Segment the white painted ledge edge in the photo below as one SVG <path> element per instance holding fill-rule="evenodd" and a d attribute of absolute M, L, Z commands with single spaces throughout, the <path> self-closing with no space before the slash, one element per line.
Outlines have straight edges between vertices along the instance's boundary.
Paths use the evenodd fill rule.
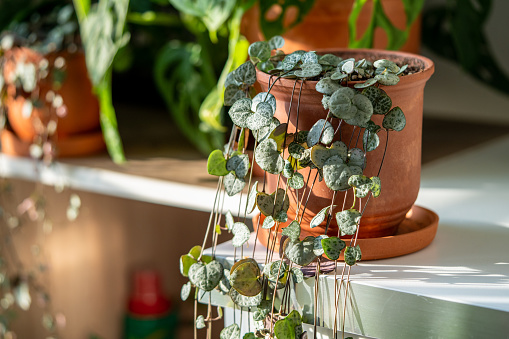
<path fill-rule="evenodd" d="M 51 186 L 58 185 L 73 189 L 105 195 L 193 210 L 207 212 L 212 211 L 216 190 L 212 188 L 144 177 L 91 167 L 73 165 L 57 162 L 49 166 L 36 163 L 31 159 L 0 154 L 0 176 L 4 177 L 35 181 L 40 180 L 43 184 Z M 238 211 L 239 197 L 226 197 L 223 210 Z"/>

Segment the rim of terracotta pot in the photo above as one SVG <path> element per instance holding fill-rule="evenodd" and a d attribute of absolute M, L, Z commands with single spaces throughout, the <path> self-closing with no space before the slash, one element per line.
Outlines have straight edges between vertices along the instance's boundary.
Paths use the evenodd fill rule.
<path fill-rule="evenodd" d="M 432 60 L 421 55 L 405 52 L 374 49 L 358 49 L 339 48 L 335 49 L 321 49 L 316 51 L 321 55 L 329 53 L 346 58 L 352 57 L 356 55 L 356 60 L 364 58 L 372 62 L 381 59 L 387 59 L 401 65 L 407 64 L 411 67 L 418 67 L 422 70 L 416 73 L 400 76 L 400 80 L 396 86 L 400 87 L 418 82 L 426 82 L 434 72 L 435 67 Z M 266 83 L 275 80 L 277 76 L 268 74 L 260 70 L 256 69 L 257 76 L 257 80 Z M 295 79 L 279 78 L 276 85 L 280 85 L 286 87 L 291 86 L 295 83 Z M 302 86 L 303 90 L 310 89 L 314 90 L 318 80 L 305 80 Z M 365 81 L 350 81 L 349 85 L 354 85 Z M 386 87 L 393 87 L 391 86 L 383 86 Z"/>

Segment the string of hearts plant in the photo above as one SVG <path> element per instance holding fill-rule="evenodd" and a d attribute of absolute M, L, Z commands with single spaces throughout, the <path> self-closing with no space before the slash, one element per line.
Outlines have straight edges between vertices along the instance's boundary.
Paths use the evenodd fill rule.
<path fill-rule="evenodd" d="M 216 290 L 228 295 L 236 306 L 250 310 L 257 327 L 244 335 L 244 339 L 261 338 L 293 339 L 307 337 L 302 328 L 302 316 L 297 309 L 293 309 L 291 300 L 292 286 L 301 283 L 305 277 L 315 276 L 315 311 L 317 308 L 318 278 L 328 265 L 335 271 L 342 252 L 344 263 L 340 279 L 336 279 L 334 334 L 341 324 L 344 333 L 346 300 L 350 270 L 361 258 L 361 249 L 357 243 L 359 224 L 369 200 L 381 194 L 381 182 L 379 176 L 365 177 L 366 155 L 380 145 L 379 135 L 385 133 L 387 140 L 392 131 L 401 131 L 406 125 L 405 115 L 399 107 L 392 108 L 392 101 L 382 87 L 396 85 L 407 68 L 385 59 L 375 61 L 344 59 L 332 54 L 320 55 L 314 52 L 299 51 L 286 55 L 281 50 L 285 41 L 277 35 L 267 42 L 255 42 L 249 48 L 249 60 L 228 75 L 225 86 L 225 103 L 231 106 L 229 113 L 234 125 L 229 141 L 224 150 L 214 150 L 208 158 L 208 172 L 219 177 L 216 198 L 202 246 L 197 246 L 180 258 L 181 273 L 190 280 L 182 288 L 182 299 L 187 299 L 193 286 L 195 302 L 211 291 Z M 323 94 L 323 114 L 309 130 L 288 131 L 289 121 L 280 121 L 275 117 L 276 99 L 270 92 L 279 78 L 295 79 L 292 99 L 298 82 L 316 81 L 316 91 Z M 326 222 L 325 232 L 321 235 L 301 237 L 303 217 L 315 179 L 322 180 L 333 193 L 332 200 L 305 226 L 312 228 Z M 271 232 L 266 250 L 254 245 L 250 257 L 245 255 L 245 246 L 251 235 L 245 222 L 247 214 L 256 208 L 264 215 L 258 221 L 256 232 L 265 229 Z M 219 234 L 226 230 L 233 234 L 232 244 L 237 249 L 233 265 L 214 256 Z M 241 195 L 239 210 L 236 216 L 226 210 L 224 222 L 222 206 L 225 196 Z M 272 75 L 267 92 L 255 93 L 253 88 L 258 74 L 255 68 Z M 207 338 L 211 337 L 211 325 L 222 313 L 213 319 L 210 301 L 207 314 L 196 316 L 196 329 L 208 327 Z M 236 323 L 221 330 L 221 339 L 240 338 L 241 329 Z M 288 221 L 289 194 L 300 196 L 295 218 Z M 254 182 L 252 171 L 254 162 L 266 172 L 262 183 Z M 343 202 L 336 201 L 336 193 L 349 191 L 353 196 L 353 205 L 346 206 L 346 194 Z M 254 157 L 250 160 L 246 148 L 249 132 L 254 138 Z M 337 236 L 328 236 L 327 231 L 334 216 L 338 226 Z M 268 192 L 267 175 L 277 176 L 277 187 Z M 203 250 L 208 239 L 212 239 L 212 255 L 204 255 Z M 354 132 L 348 141 L 342 138 L 342 131 L 353 126 Z M 342 287 L 346 289 L 342 317 L 339 297 Z M 311 113 L 299 111 L 300 93 L 297 102 L 289 105 L 297 105 L 297 125 L 301 114 Z M 309 167 L 315 175 L 314 179 L 299 172 Z M 383 116 L 382 126 L 377 125 L 372 119 L 373 115 Z M 257 250 L 265 254 L 263 263 L 254 259 Z M 280 242 L 279 259 L 274 256 L 279 231 Z M 247 185 L 247 198 L 242 204 L 242 195 Z M 387 151 L 386 141 L 380 168 Z M 348 247 L 342 236 L 351 238 Z M 318 325 L 315 312 L 314 326 Z"/>

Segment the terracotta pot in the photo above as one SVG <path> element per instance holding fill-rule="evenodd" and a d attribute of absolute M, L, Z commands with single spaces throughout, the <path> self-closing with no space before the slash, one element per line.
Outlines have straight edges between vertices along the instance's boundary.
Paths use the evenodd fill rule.
<path fill-rule="evenodd" d="M 344 58 L 353 57 L 357 59 L 365 58 L 372 61 L 383 58 L 392 60 L 399 64 L 408 64 L 412 67 L 416 67 L 423 71 L 402 77 L 396 86 L 382 86 L 393 101 L 393 106 L 399 106 L 404 111 L 407 121 L 406 127 L 400 132 L 390 132 L 388 150 L 380 173 L 382 192 L 378 198 L 371 198 L 365 210 L 359 229 L 359 237 L 364 238 L 380 237 L 394 234 L 417 198 L 420 183 L 423 92 L 426 82 L 434 71 L 433 62 L 427 58 L 408 53 L 373 50 L 341 50 L 337 51 L 322 51 L 328 53 L 332 52 Z M 297 82 L 290 113 L 289 111 L 295 80 L 279 79 L 270 91 L 277 99 L 277 107 L 275 115 L 282 123 L 289 122 L 288 132 L 296 132 L 297 102 L 302 82 Z M 327 113 L 321 103 L 322 95 L 315 90 L 316 81 L 306 81 L 302 87 L 298 130 L 309 130 L 317 120 L 325 118 Z M 333 193 L 324 183 L 316 180 L 309 200 L 301 227 L 311 235 L 323 234 L 325 224 L 310 230 L 309 222 L 321 209 L 331 204 Z M 379 132 L 380 144 L 377 149 L 367 154 L 367 166 L 364 171 L 365 176 L 377 176 L 382 159 L 386 142 L 386 132 Z M 351 148 L 356 147 L 356 141 L 360 139 L 358 147 L 362 147 L 362 138 L 357 138 L 359 127 L 354 131 L 352 126 L 344 124 L 341 128 L 341 139 Z M 293 190 L 289 190 L 290 208 L 288 212 L 289 219 L 293 220 L 296 214 L 297 198 Z M 258 82 L 263 91 L 267 91 L 270 75 L 257 71 Z M 275 192 L 278 175 L 268 175 L 266 191 L 270 193 Z M 335 204 L 341 210 L 345 197 L 345 192 L 336 192 Z M 353 202 L 351 189 L 346 194 L 345 208 L 350 208 Z M 328 235 L 337 235 L 337 225 L 333 217 Z M 372 120 L 381 126 L 383 116 L 375 115 Z M 313 169 L 308 185 L 310 190 L 316 172 Z M 309 168 L 300 171 L 306 180 L 309 173 Z M 334 119 L 333 126 L 337 127 L 340 119 Z M 362 209 L 367 199 L 361 199 Z M 301 188 L 300 199 L 304 195 Z M 340 137 L 338 132 L 336 140 Z M 359 202 L 356 206 L 359 210 Z"/>
<path fill-rule="evenodd" d="M 300 24 L 287 31 L 283 36 L 286 40 L 283 50 L 288 53 L 298 50 L 312 50 L 328 48 L 344 48 L 348 46 L 349 38 L 348 18 L 352 8 L 353 0 L 315 0 L 315 4 Z M 266 40 L 260 29 L 259 22 L 260 11 L 257 4 L 244 15 L 241 32 L 251 42 Z M 406 14 L 401 0 L 382 0 L 383 7 L 388 17 L 397 28 L 404 29 L 406 25 Z M 413 24 L 407 41 L 400 50 L 415 53 L 420 50 L 421 16 Z M 369 1 L 364 7 L 357 21 L 357 27 L 358 37 L 361 37 L 370 22 L 373 2 Z M 385 32 L 380 28 L 375 29 L 374 48 L 385 49 L 387 45 L 387 37 Z M 276 3 L 269 11 L 269 17 L 276 14 L 278 10 Z"/>
<path fill-rule="evenodd" d="M 99 105 L 95 96 L 92 92 L 92 86 L 87 73 L 84 54 L 80 52 L 73 53 L 59 52 L 45 56 L 51 65 L 57 57 L 62 56 L 65 60 L 66 64 L 65 68 L 66 76 L 62 86 L 56 91 L 62 98 L 68 113 L 63 117 L 58 117 L 56 136 L 58 140 L 62 140 L 84 134 L 94 134 L 100 130 L 99 111 Z M 23 105 L 30 94 L 18 89 L 12 84 L 8 83 L 6 103 L 8 121 L 13 130 L 21 141 L 32 142 L 37 134 L 34 124 L 36 117 L 47 123 L 49 116 L 47 107 L 34 108 L 31 118 L 26 118 L 21 114 Z M 43 59 L 42 55 L 30 49 L 22 47 L 7 51 L 5 55 L 4 75 L 5 79 L 9 79 L 9 75 L 16 66 L 16 62 L 23 61 L 37 64 Z M 53 89 L 50 81 L 40 81 L 38 85 L 40 92 L 38 97 L 44 99 L 48 91 Z"/>

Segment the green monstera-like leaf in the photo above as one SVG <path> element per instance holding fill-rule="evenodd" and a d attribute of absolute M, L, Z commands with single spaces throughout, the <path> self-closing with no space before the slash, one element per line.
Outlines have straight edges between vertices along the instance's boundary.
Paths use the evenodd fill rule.
<path fill-rule="evenodd" d="M 352 169 L 346 164 L 343 161 L 339 156 L 335 155 L 328 159 L 325 163 L 323 167 L 323 176 L 326 184 L 331 190 L 335 191 L 344 190 L 349 188 L 348 181 L 349 177 L 353 174 Z"/>
<path fill-rule="evenodd" d="M 349 209 L 336 213 L 336 220 L 339 228 L 341 232 L 341 236 L 348 235 L 353 235 L 357 231 L 357 227 L 359 223 L 362 216 L 360 212 L 355 209 Z"/>
<path fill-rule="evenodd" d="M 278 174 L 282 172 L 284 164 L 284 161 L 280 154 L 276 141 L 270 138 L 268 138 L 261 142 L 258 146 L 255 151 L 255 159 L 258 165 L 264 170 L 272 174 Z"/>
<path fill-rule="evenodd" d="M 246 184 L 245 179 L 236 177 L 234 173 L 229 173 L 228 175 L 224 176 L 223 182 L 225 189 L 226 193 L 230 196 L 233 196 L 242 191 Z"/>
<path fill-rule="evenodd" d="M 248 226 L 241 222 L 235 222 L 232 228 L 232 232 L 234 236 L 232 240 L 232 245 L 235 247 L 239 247 L 241 246 L 249 240 L 250 236 L 250 232 Z"/>
<path fill-rule="evenodd" d="M 216 149 L 210 153 L 207 163 L 207 170 L 210 175 L 220 176 L 224 176 L 228 174 L 230 170 L 227 170 L 226 165 L 227 162 L 224 156 L 222 151 L 218 149 Z"/>
<path fill-rule="evenodd" d="M 237 290 L 242 295 L 251 297 L 255 296 L 261 292 L 262 286 L 259 280 L 261 273 L 258 264 L 251 259 L 243 259 L 236 263 L 232 269 L 230 273 L 230 283 L 233 288 Z"/>
<path fill-rule="evenodd" d="M 395 107 L 389 111 L 384 118 L 382 124 L 382 126 L 388 130 L 392 130 L 399 131 L 403 130 L 406 125 L 406 119 L 404 114 L 400 107 Z"/>
<path fill-rule="evenodd" d="M 262 192 L 258 193 L 256 200 L 256 204 L 261 213 L 267 216 L 271 216 L 275 217 L 279 212 L 284 211 L 284 212 L 288 211 L 289 205 L 289 199 L 285 192 L 282 188 L 278 188 L 277 190 L 270 195 Z"/>
<path fill-rule="evenodd" d="M 301 229 L 300 225 L 298 221 L 294 220 L 286 227 L 282 229 L 282 234 L 283 236 L 287 236 L 289 237 L 291 241 L 298 241 L 300 237 Z"/>
<path fill-rule="evenodd" d="M 196 287 L 201 289 L 205 291 L 210 291 L 214 289 L 219 283 L 223 275 L 223 268 L 222 264 L 215 260 L 214 260 L 209 263 L 205 264 L 201 262 L 198 262 L 192 265 L 189 270 L 189 279 Z"/>
<path fill-rule="evenodd" d="M 330 147 L 326 147 L 318 144 L 312 147 L 311 152 L 311 160 L 318 168 L 322 168 L 327 160 L 333 156 L 338 155 L 345 163 L 348 158 L 348 148 L 344 142 L 340 141 L 335 141 Z"/>
<path fill-rule="evenodd" d="M 304 240 L 296 242 L 291 242 L 286 246 L 285 251 L 285 255 L 294 263 L 301 266 L 306 266 L 310 264 L 316 257 L 313 251 L 314 247 L 314 237 L 308 235 Z"/>
<path fill-rule="evenodd" d="M 369 98 L 372 104 L 373 108 L 373 113 L 382 115 L 387 113 L 391 109 L 392 105 L 392 101 L 385 91 L 379 88 L 375 87 L 368 87 L 362 91 L 362 94 Z"/>
<path fill-rule="evenodd" d="M 336 237 L 327 237 L 329 238 L 322 239 L 321 242 L 322 247 L 325 254 L 330 260 L 337 260 L 339 257 L 342 249 L 343 250 L 344 249 L 346 245 L 344 241 Z"/>
<path fill-rule="evenodd" d="M 354 247 L 348 247 L 345 249 L 344 256 L 344 260 L 347 265 L 352 266 L 356 264 L 356 262 L 361 260 L 361 251 L 359 245 L 358 245 Z"/>
<path fill-rule="evenodd" d="M 241 333 L 239 325 L 234 323 L 234 324 L 224 328 L 220 333 L 220 339 L 240 339 L 240 333 Z"/>
<path fill-rule="evenodd" d="M 309 132 L 307 136 L 307 146 L 311 147 L 319 143 L 327 144 L 331 143 L 334 136 L 334 129 L 330 123 L 324 119 L 320 119 L 313 125 Z"/>

